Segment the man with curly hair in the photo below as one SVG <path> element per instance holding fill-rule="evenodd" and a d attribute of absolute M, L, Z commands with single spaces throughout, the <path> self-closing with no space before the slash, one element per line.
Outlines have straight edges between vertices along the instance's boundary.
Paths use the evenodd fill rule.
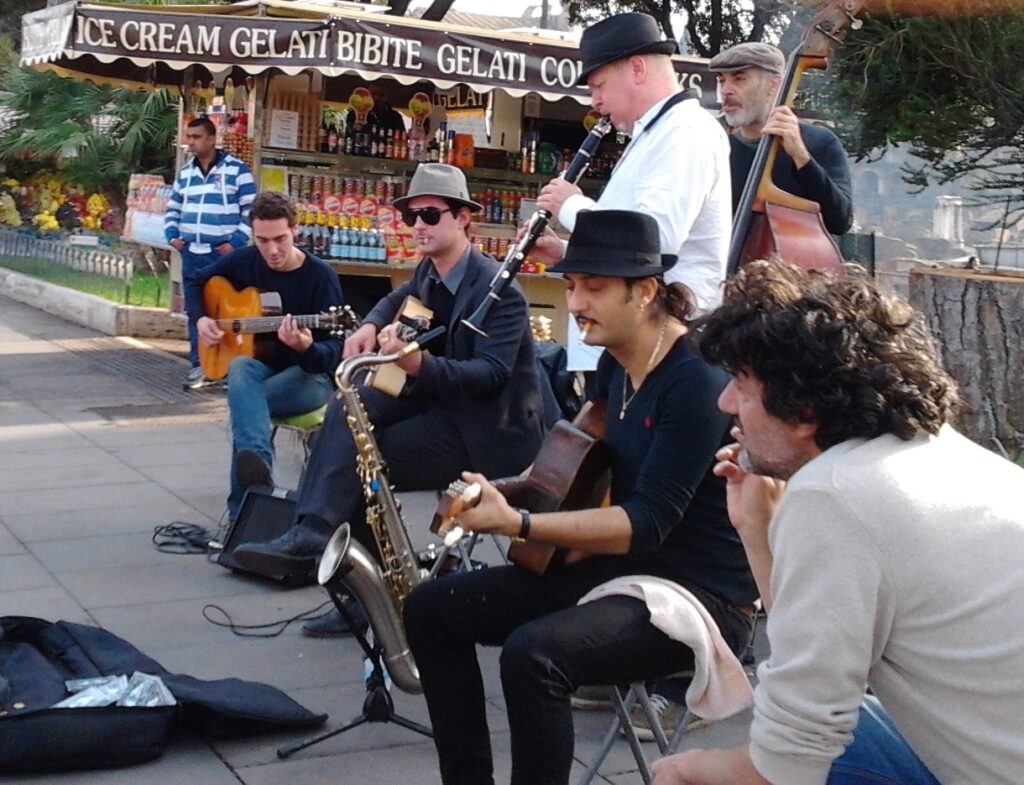
<path fill-rule="evenodd" d="M 882 295 L 859 274 L 842 279 L 763 261 L 747 267 L 727 285 L 723 306 L 709 316 L 699 340 L 704 357 L 735 375 L 718 400 L 720 408 L 736 417 L 735 443 L 721 450 L 715 472 L 727 479 L 730 516 L 741 537 L 769 614 L 770 657 L 760 666 L 749 742 L 727 750 L 694 750 L 656 762 L 656 785 L 761 784 L 1019 785 L 1024 767 L 1024 738 L 1019 727 L 1024 698 L 1024 471 L 958 434 L 949 423 L 958 403 L 954 383 L 943 371 L 920 315 L 905 303 Z"/>

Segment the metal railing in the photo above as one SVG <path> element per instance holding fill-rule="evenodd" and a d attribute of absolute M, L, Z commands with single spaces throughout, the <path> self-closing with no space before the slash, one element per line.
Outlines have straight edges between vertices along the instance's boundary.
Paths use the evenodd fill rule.
<path fill-rule="evenodd" d="M 134 272 L 134 263 L 128 256 L 103 248 L 74 246 L 64 241 L 40 238 L 9 229 L 0 229 L 0 256 L 26 257 L 46 260 L 74 270 L 101 275 L 130 283 Z"/>

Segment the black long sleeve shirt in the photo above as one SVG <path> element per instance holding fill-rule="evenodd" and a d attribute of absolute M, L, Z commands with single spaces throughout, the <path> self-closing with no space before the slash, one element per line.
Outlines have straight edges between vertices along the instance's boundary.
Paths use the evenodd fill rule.
<path fill-rule="evenodd" d="M 826 128 L 801 121 L 801 134 L 812 160 L 801 169 L 797 169 L 792 159 L 780 146 L 772 175 L 774 184 L 788 193 L 817 202 L 820 206 L 823 220 L 827 230 L 834 235 L 844 234 L 852 226 L 853 212 L 850 172 L 846 154 L 837 136 Z M 730 163 L 733 193 L 733 209 L 735 213 L 754 159 L 758 140 L 748 142 L 735 132 L 729 136 L 731 152 Z"/>
<path fill-rule="evenodd" d="M 740 539 L 727 516 L 724 480 L 712 474 L 717 449 L 725 442 L 732 420 L 718 409 L 716 400 L 728 382 L 728 376 L 690 352 L 685 338 L 680 338 L 632 397 L 624 396 L 624 369 L 606 352 L 602 357 L 596 373 L 596 398 L 608 399 L 606 439 L 610 449 L 612 474 L 611 501 L 625 510 L 633 529 L 630 551 L 625 558 L 636 563 L 637 574 L 654 574 L 701 587 L 734 605 L 749 606 L 758 595 Z"/>

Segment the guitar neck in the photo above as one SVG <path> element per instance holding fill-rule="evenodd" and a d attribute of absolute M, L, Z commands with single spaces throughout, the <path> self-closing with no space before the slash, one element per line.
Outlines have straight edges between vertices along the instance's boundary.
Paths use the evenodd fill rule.
<path fill-rule="evenodd" d="M 221 330 L 237 334 L 254 334 L 276 332 L 280 326 L 284 318 L 283 316 L 263 316 L 259 317 L 247 317 L 232 319 L 216 319 L 217 325 Z M 293 317 L 299 327 L 314 329 L 321 328 L 322 315 L 297 315 Z"/>

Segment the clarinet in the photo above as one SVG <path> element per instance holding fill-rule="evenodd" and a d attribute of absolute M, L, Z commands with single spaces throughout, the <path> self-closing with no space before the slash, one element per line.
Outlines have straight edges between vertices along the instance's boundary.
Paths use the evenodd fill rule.
<path fill-rule="evenodd" d="M 488 336 L 482 327 L 492 307 L 499 301 L 518 273 L 528 254 L 552 218 L 548 211 L 540 209 L 533 213 L 526 225 L 525 232 L 518 242 L 510 247 L 499 269 L 492 280 L 487 295 L 470 317 L 462 320 L 462 324 L 483 336 Z M 597 121 L 566 168 L 558 177 L 574 184 L 579 181 L 589 166 L 592 156 L 603 138 L 612 128 L 610 117 L 604 116 Z"/>

